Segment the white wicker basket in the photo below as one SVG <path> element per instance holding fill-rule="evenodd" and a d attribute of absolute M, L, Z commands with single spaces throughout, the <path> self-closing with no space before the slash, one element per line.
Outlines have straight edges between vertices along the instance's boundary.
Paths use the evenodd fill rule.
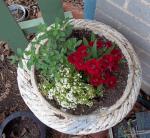
<path fill-rule="evenodd" d="M 141 84 L 141 68 L 137 57 L 131 45 L 126 38 L 115 30 L 111 28 L 111 27 L 99 22 L 93 21 L 84 20 L 80 19 L 81 20 L 72 20 L 72 24 L 73 24 L 75 28 L 87 28 L 93 31 L 94 33 L 105 36 L 108 39 L 116 42 L 122 51 L 128 62 L 129 70 L 127 85 L 123 94 L 121 98 L 113 105 L 107 108 L 100 108 L 88 115 L 84 115 L 80 116 L 74 115 L 69 114 L 57 109 L 48 103 L 38 90 L 36 81 L 34 73 L 34 66 L 30 72 L 28 69 L 22 69 L 18 67 L 18 83 L 21 95 L 28 106 L 38 119 L 48 126 L 54 129 L 64 133 L 77 135 L 81 135 L 94 133 L 102 131 L 108 129 L 112 127 L 121 121 L 129 112 L 132 108 L 138 96 Z M 28 45 L 27 49 L 30 49 L 31 44 Z M 42 33 L 35 38 L 39 39 L 38 38 Z M 41 43 L 45 43 L 44 39 Z M 26 61 L 24 60 L 24 64 L 26 65 Z M 41 46 L 38 44 L 37 48 Z"/>

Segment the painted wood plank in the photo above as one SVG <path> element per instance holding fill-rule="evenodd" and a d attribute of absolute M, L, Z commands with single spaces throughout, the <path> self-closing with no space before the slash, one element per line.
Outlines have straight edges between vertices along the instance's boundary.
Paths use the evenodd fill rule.
<path fill-rule="evenodd" d="M 84 7 L 85 5 L 84 12 L 84 18 L 87 19 L 93 20 L 95 15 L 96 4 L 96 0 L 84 0 Z"/>
<path fill-rule="evenodd" d="M 64 12 L 65 19 L 66 18 L 71 18 L 72 20 L 73 16 L 71 11 L 66 11 L 68 12 Z"/>
<path fill-rule="evenodd" d="M 19 22 L 19 26 L 22 27 L 20 28 L 24 30 L 30 28 L 37 26 L 41 24 L 44 24 L 44 21 L 42 17 L 39 18 L 30 20 Z"/>
<path fill-rule="evenodd" d="M 140 113 L 136 113 L 136 117 L 137 123 L 138 131 L 143 131 L 143 134 L 139 134 L 139 137 L 142 138 L 150 138 L 150 133 L 146 133 L 146 130 L 150 130 L 150 112 L 138 112 Z M 144 133 L 145 130 L 145 135 Z"/>
<path fill-rule="evenodd" d="M 21 28 L 24 32 L 25 34 L 34 33 L 38 32 L 37 31 L 37 26 L 41 25 L 39 24 L 44 24 L 44 21 L 42 17 L 39 18 L 26 21 L 19 22 L 20 29 Z M 66 11 L 68 12 L 64 12 L 65 18 L 69 17 L 67 18 L 73 18 L 72 12 L 70 11 Z"/>
<path fill-rule="evenodd" d="M 28 42 L 25 37 L 23 33 L 13 17 L 12 16 L 9 11 L 3 0 L 1 0 L 0 3 L 0 40 L 6 41 L 13 50 L 16 51 L 17 48 L 23 48 L 23 49 L 27 46 Z"/>
<path fill-rule="evenodd" d="M 38 0 L 39 5 L 42 15 L 43 18 L 46 24 L 48 24 L 48 25 L 53 23 L 55 21 L 56 17 L 62 19 L 64 18 L 64 13 L 63 9 L 62 0 Z"/>
<path fill-rule="evenodd" d="M 41 24 L 44 24 L 44 21 L 42 17 L 39 18 L 30 20 L 24 21 L 18 23 L 22 30 L 23 29 L 24 30 L 30 28 L 35 27 Z M 64 13 L 66 19 L 68 17 L 69 18 L 73 18 L 72 12 L 68 11 Z"/>

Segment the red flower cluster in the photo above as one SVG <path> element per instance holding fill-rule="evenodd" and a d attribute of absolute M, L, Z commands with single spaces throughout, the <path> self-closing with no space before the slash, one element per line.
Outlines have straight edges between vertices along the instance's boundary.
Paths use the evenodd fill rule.
<path fill-rule="evenodd" d="M 104 55 L 103 57 L 99 58 L 94 58 L 87 60 L 86 59 L 87 56 L 91 54 L 90 52 L 87 52 L 88 46 L 82 45 L 80 45 L 78 49 L 74 52 L 69 55 L 68 58 L 69 63 L 73 64 L 75 67 L 77 71 L 81 71 L 88 77 L 89 83 L 95 87 L 97 87 L 103 84 L 109 87 L 110 88 L 114 87 L 116 85 L 117 79 L 113 74 L 113 72 L 119 70 L 119 62 L 122 58 L 123 57 L 121 51 L 117 49 L 112 50 L 110 54 Z M 105 47 L 110 48 L 112 45 L 113 44 L 109 41 L 105 42 L 105 43 L 101 41 L 97 41 L 97 48 L 102 48 L 103 46 L 107 46 Z M 89 42 L 89 46 L 93 47 L 94 42 Z"/>
<path fill-rule="evenodd" d="M 85 65 L 84 58 L 88 55 L 87 50 L 87 46 L 82 45 L 76 50 L 78 51 L 74 52 L 68 56 L 68 60 L 71 64 L 75 65 L 76 69 L 79 71 L 83 71 L 85 69 Z"/>

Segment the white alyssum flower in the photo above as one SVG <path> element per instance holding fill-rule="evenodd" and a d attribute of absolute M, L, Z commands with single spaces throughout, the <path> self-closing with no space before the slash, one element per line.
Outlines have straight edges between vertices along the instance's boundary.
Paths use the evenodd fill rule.
<path fill-rule="evenodd" d="M 50 99 L 51 99 L 55 98 L 57 101 L 63 108 L 72 109 L 76 108 L 78 104 L 82 104 L 90 106 L 93 104 L 91 100 L 95 95 L 95 91 L 93 87 L 90 85 L 82 82 L 82 76 L 78 73 L 71 73 L 71 69 L 66 67 L 64 67 L 62 66 L 60 73 L 61 77 L 59 80 L 55 80 L 55 85 L 48 90 L 48 95 L 46 96 Z M 44 87 L 46 91 L 48 89 Z"/>

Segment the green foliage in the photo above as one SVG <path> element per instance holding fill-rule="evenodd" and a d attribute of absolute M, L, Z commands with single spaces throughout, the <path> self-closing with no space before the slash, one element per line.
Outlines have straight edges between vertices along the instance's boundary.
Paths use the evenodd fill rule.
<path fill-rule="evenodd" d="M 17 49 L 17 55 L 13 55 L 8 58 L 11 59 L 11 63 L 14 64 L 19 63 L 19 65 L 22 69 L 23 68 L 23 64 L 21 60 L 22 60 L 23 53 L 22 49 L 18 48 Z"/>
<path fill-rule="evenodd" d="M 86 38 L 84 36 L 83 39 L 83 44 L 87 46 L 89 46 L 89 44 Z"/>
<path fill-rule="evenodd" d="M 103 87 L 105 86 L 101 85 L 97 87 L 96 91 L 96 95 L 99 96 L 103 96 L 103 92 L 105 88 Z"/>
<path fill-rule="evenodd" d="M 65 45 L 68 51 L 67 52 L 68 55 L 70 51 L 71 52 L 75 51 L 76 47 L 80 45 L 82 42 L 82 40 L 78 40 L 75 38 L 71 38 L 67 40 L 64 45 Z"/>
<path fill-rule="evenodd" d="M 88 51 L 91 51 L 91 55 L 88 57 L 86 58 L 88 59 L 93 58 L 97 58 L 100 57 L 98 58 L 105 56 L 103 55 L 107 55 L 111 53 L 111 51 L 117 47 L 117 45 L 113 42 L 111 47 L 107 48 L 106 46 L 103 47 L 98 49 L 97 47 L 97 43 L 98 39 L 97 41 L 96 36 L 92 31 L 91 36 L 91 37 L 90 41 L 95 43 L 93 45 L 92 47 L 88 47 Z M 84 37 L 83 38 L 83 44 L 87 46 L 89 46 L 88 40 Z M 103 42 L 107 41 L 109 41 L 104 38 L 103 39 Z M 122 62 L 124 62 L 123 60 Z"/>
<path fill-rule="evenodd" d="M 35 68 L 40 71 L 42 75 L 44 75 L 47 79 L 47 80 L 51 82 L 52 81 L 50 76 L 53 74 L 53 79 L 58 78 L 59 78 L 59 74 L 58 74 L 60 66 L 63 64 L 68 64 L 67 60 L 66 55 L 68 52 L 73 52 L 77 46 L 78 46 L 83 42 L 80 40 L 75 39 L 77 38 L 70 38 L 68 39 L 69 36 L 72 32 L 73 26 L 69 23 L 69 19 L 61 20 L 57 19 L 55 23 L 52 25 L 50 29 L 49 28 L 48 30 L 46 25 L 40 25 L 39 28 L 39 33 L 43 32 L 41 33 L 44 33 L 37 38 L 35 38 L 35 41 L 31 42 L 31 49 L 27 51 L 23 51 L 20 49 L 17 50 L 17 56 L 12 56 L 11 58 L 13 63 L 19 62 L 20 67 L 23 67 L 22 60 L 23 59 L 24 59 L 24 55 L 28 57 L 30 58 L 27 62 L 27 66 L 29 70 L 30 70 L 33 65 L 35 65 Z M 38 53 L 36 53 L 36 48 L 35 48 L 39 43 L 41 46 Z M 41 41 L 47 39 L 48 39 L 46 43 L 45 44 L 41 44 Z"/>
<path fill-rule="evenodd" d="M 93 47 L 91 47 L 91 50 L 93 58 L 98 58 L 97 43 L 97 39 L 96 41 L 95 39 Z"/>
<path fill-rule="evenodd" d="M 91 41 L 95 41 L 96 39 L 96 37 L 94 33 L 92 31 L 91 36 Z"/>
<path fill-rule="evenodd" d="M 120 65 L 121 64 L 127 63 L 127 60 L 124 58 L 123 57 L 120 61 Z"/>
<path fill-rule="evenodd" d="M 114 44 L 113 42 L 112 46 L 104 50 L 103 56 L 106 55 L 110 54 L 112 51 L 116 46 L 115 42 Z"/>

